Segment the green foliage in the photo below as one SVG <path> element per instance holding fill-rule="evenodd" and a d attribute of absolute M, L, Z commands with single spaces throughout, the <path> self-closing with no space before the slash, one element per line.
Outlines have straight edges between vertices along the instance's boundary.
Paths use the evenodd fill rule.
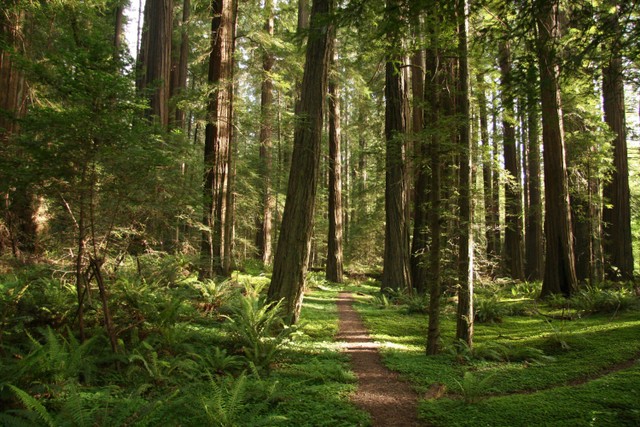
<path fill-rule="evenodd" d="M 36 399 L 24 391 L 10 384 L 9 387 L 28 411 L 35 416 L 33 420 L 34 424 L 38 421 L 48 426 L 53 427 L 56 425 L 54 419 L 44 406 Z M 16 418 L 14 421 L 18 421 Z"/>
<path fill-rule="evenodd" d="M 465 403 L 470 404 L 478 403 L 487 392 L 493 379 L 493 375 L 488 375 L 481 377 L 470 371 L 465 371 L 462 381 L 456 380 Z"/>
<path fill-rule="evenodd" d="M 430 297 L 428 293 L 424 295 L 408 295 L 401 299 L 401 304 L 405 305 L 407 314 L 416 314 L 414 313 L 423 314 L 428 314 L 429 302 Z"/>
<path fill-rule="evenodd" d="M 226 349 L 217 347 L 207 347 L 203 352 L 191 355 L 194 359 L 198 361 L 198 366 L 208 371 L 217 375 L 227 375 L 236 373 L 246 365 L 240 356 L 229 355 Z"/>
<path fill-rule="evenodd" d="M 371 300 L 372 304 L 379 308 L 386 309 L 391 308 L 393 305 L 389 298 L 385 293 L 381 292 L 381 293 L 374 295 L 372 299 Z"/>
<path fill-rule="evenodd" d="M 512 297 L 520 297 L 524 298 L 533 299 L 537 298 L 541 291 L 542 283 L 540 282 L 517 282 L 512 285 L 510 290 Z"/>
<path fill-rule="evenodd" d="M 488 342 L 476 345 L 471 349 L 465 341 L 458 341 L 451 348 L 453 353 L 458 360 L 467 363 L 472 363 L 475 361 L 512 362 L 542 363 L 555 361 L 553 357 L 545 355 L 544 351 L 533 347 L 514 345 L 508 343 L 492 342 Z"/>
<path fill-rule="evenodd" d="M 474 303 L 474 316 L 476 321 L 482 323 L 498 323 L 502 322 L 504 316 L 508 314 L 508 311 L 504 303 L 500 301 L 499 297 L 495 296 L 487 298 L 476 297 Z"/>
<path fill-rule="evenodd" d="M 297 328 L 285 325 L 281 316 L 281 309 L 282 301 L 275 303 L 267 303 L 264 297 L 253 293 L 236 300 L 235 304 L 231 306 L 231 315 L 227 317 L 226 327 L 236 345 L 240 347 L 248 361 L 263 369 L 268 369 L 277 356 L 282 346 Z"/>
<path fill-rule="evenodd" d="M 207 424 L 210 425 L 224 427 L 231 427 L 237 425 L 240 417 L 242 414 L 246 397 L 246 377 L 243 373 L 238 379 L 233 381 L 230 386 L 226 384 L 219 384 L 215 381 L 210 382 L 211 391 L 209 395 L 203 398 L 201 404 L 203 410 L 207 417 Z"/>
<path fill-rule="evenodd" d="M 618 290 L 612 289 L 598 289 L 593 287 L 589 287 L 579 291 L 577 295 L 573 296 L 572 301 L 572 306 L 577 310 L 586 313 L 605 313 L 609 314 L 616 313 L 626 310 L 638 305 L 638 299 L 630 290 L 622 289 Z"/>
<path fill-rule="evenodd" d="M 98 334 L 81 343 L 76 339 L 71 331 L 67 330 L 66 336 L 56 332 L 51 327 L 42 331 L 42 342 L 27 334 L 31 345 L 31 351 L 21 361 L 18 376 L 23 381 L 29 381 L 47 388 L 51 386 L 61 385 L 67 382 L 91 382 L 97 374 L 97 362 L 100 348 L 106 348 L 106 340 L 103 335 Z"/>

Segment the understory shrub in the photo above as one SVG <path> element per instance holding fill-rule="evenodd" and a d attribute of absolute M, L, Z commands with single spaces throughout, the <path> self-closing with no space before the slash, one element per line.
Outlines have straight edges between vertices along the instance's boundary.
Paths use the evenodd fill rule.
<path fill-rule="evenodd" d="M 504 304 L 499 299 L 497 296 L 492 296 L 488 298 L 480 297 L 476 297 L 474 301 L 474 317 L 477 322 L 482 323 L 498 323 L 502 322 L 504 316 L 508 314 L 508 311 Z"/>
<path fill-rule="evenodd" d="M 225 326 L 236 346 L 241 349 L 248 361 L 252 363 L 257 367 L 268 370 L 270 365 L 274 361 L 282 347 L 296 329 L 295 327 L 285 325 L 281 315 L 282 300 L 276 303 L 267 303 L 265 297 L 258 294 L 249 292 L 244 297 L 236 299 L 230 307 L 231 313 L 226 319 Z"/>

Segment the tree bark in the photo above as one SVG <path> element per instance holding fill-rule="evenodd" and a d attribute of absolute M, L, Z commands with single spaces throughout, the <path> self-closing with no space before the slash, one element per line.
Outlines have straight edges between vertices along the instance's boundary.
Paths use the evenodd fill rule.
<path fill-rule="evenodd" d="M 543 208 L 541 194 L 541 171 L 540 156 L 539 111 L 537 103 L 538 98 L 535 93 L 536 69 L 535 64 L 530 64 L 527 71 L 528 81 L 527 98 L 528 150 L 529 154 L 528 159 L 529 200 L 528 219 L 526 225 L 526 267 L 525 276 L 529 281 L 541 280 L 543 276 L 544 266 L 543 239 L 542 216 Z"/>
<path fill-rule="evenodd" d="M 260 149 L 259 154 L 260 162 L 259 173 L 262 183 L 261 192 L 261 210 L 257 226 L 256 244 L 258 256 L 266 266 L 272 262 L 272 218 L 274 206 L 274 201 L 271 184 L 272 176 L 272 137 L 273 115 L 273 84 L 271 73 L 274 63 L 274 55 L 268 48 L 263 55 L 263 74 L 261 88 L 261 113 L 260 136 Z M 273 37 L 274 31 L 273 5 L 271 0 L 266 0 L 264 7 L 266 18 L 264 28 L 269 37 Z"/>
<path fill-rule="evenodd" d="M 388 36 L 390 44 L 390 52 L 386 58 L 385 85 L 385 136 L 386 144 L 385 167 L 385 240 L 383 264 L 382 289 L 411 290 L 411 279 L 409 257 L 409 239 L 408 225 L 405 214 L 407 199 L 404 156 L 406 125 L 405 118 L 402 73 L 401 69 L 402 59 L 399 53 L 401 41 L 398 34 L 389 33 Z M 398 15 L 400 6 L 398 0 L 387 0 L 387 19 L 397 23 L 401 22 Z"/>
<path fill-rule="evenodd" d="M 149 117 L 155 117 L 159 124 L 166 129 L 169 123 L 169 107 L 170 85 L 173 4 L 173 0 L 147 0 L 145 7 L 141 52 L 138 61 L 138 66 L 141 74 L 137 77 L 137 87 L 139 91 L 148 90 L 150 107 L 147 113 Z"/>
<path fill-rule="evenodd" d="M 617 35 L 621 33 L 617 12 L 606 17 L 616 36 L 615 40 L 607 48 L 609 56 L 602 72 L 603 102 L 605 121 L 615 135 L 613 142 L 613 168 L 611 180 L 604 185 L 603 193 L 605 200 L 603 212 L 604 232 L 605 236 L 604 243 L 605 259 L 607 263 L 606 275 L 611 280 L 629 280 L 633 279 L 634 264 L 631 235 L 631 224 L 629 178 L 629 171 L 628 167 L 624 97 L 623 64 L 620 43 Z"/>
<path fill-rule="evenodd" d="M 189 52 L 189 36 L 188 25 L 190 17 L 190 8 L 191 10 L 190 0 L 183 0 L 182 18 L 180 27 L 181 29 L 180 34 L 181 34 L 178 52 L 177 62 L 171 71 L 172 74 L 171 97 L 175 103 L 176 97 L 180 97 L 187 88 L 188 60 Z M 174 113 L 171 119 L 174 121 L 173 126 L 178 129 L 184 129 L 185 125 L 185 111 L 180 108 L 176 105 L 174 108 Z"/>
<path fill-rule="evenodd" d="M 456 340 L 465 342 L 469 349 L 473 343 L 474 321 L 473 300 L 473 237 L 472 224 L 473 216 L 471 186 L 472 182 L 471 175 L 471 139 L 470 130 L 471 120 L 469 100 L 470 93 L 469 82 L 467 29 L 468 25 L 468 5 L 467 0 L 457 0 L 458 54 L 459 68 L 458 115 L 461 122 L 459 127 L 460 163 L 459 210 L 460 230 L 458 275 L 459 279 L 456 336 Z"/>
<path fill-rule="evenodd" d="M 559 34 L 557 15 L 559 6 L 556 1 L 537 0 L 535 4 L 538 33 L 538 55 L 540 78 L 540 92 L 542 113 L 545 196 L 545 221 L 546 255 L 545 271 L 541 295 L 560 294 L 570 296 L 577 288 L 568 184 L 565 143 L 561 109 L 558 60 L 555 48 Z"/>
<path fill-rule="evenodd" d="M 411 249 L 411 279 L 414 289 L 419 295 L 426 292 L 427 265 L 426 258 L 428 239 L 428 212 L 429 190 L 428 159 L 428 144 L 423 134 L 424 128 L 424 110 L 425 92 L 424 51 L 420 50 L 413 55 L 412 62 L 411 75 L 413 103 L 413 120 L 415 181 L 414 216 L 414 225 Z"/>
<path fill-rule="evenodd" d="M 492 105 L 492 193 L 491 213 L 492 219 L 492 228 L 488 230 L 492 235 L 490 241 L 492 246 L 489 250 L 491 261 L 494 261 L 494 269 L 501 270 L 497 262 L 501 253 L 502 244 L 501 240 L 500 205 L 500 175 L 499 171 L 500 159 L 500 154 L 498 141 L 497 120 L 497 109 L 495 105 Z M 494 270 L 494 275 L 498 272 Z M 493 97 L 495 101 L 495 93 Z"/>
<path fill-rule="evenodd" d="M 313 225 L 313 215 L 319 175 L 320 148 L 323 123 L 324 98 L 327 92 L 327 84 L 329 61 L 333 39 L 332 32 L 327 19 L 333 8 L 333 0 L 314 0 L 310 20 L 311 31 L 307 46 L 301 97 L 296 114 L 292 162 L 285 205 L 275 258 L 271 283 L 268 292 L 268 300 L 273 302 L 284 299 L 283 310 L 286 321 L 291 324 L 296 323 L 299 317 L 303 297 L 304 281 L 308 266 Z"/>
<path fill-rule="evenodd" d="M 229 138 L 228 160 L 228 172 L 226 178 L 226 185 L 224 221 L 224 225 L 222 230 L 223 236 L 223 243 L 221 257 L 222 260 L 220 272 L 223 276 L 228 277 L 235 265 L 235 261 L 233 255 L 234 250 L 235 220 L 235 201 L 237 142 L 235 137 L 234 126 L 234 109 L 235 89 L 234 78 L 235 62 L 234 58 L 235 48 L 238 0 L 231 0 L 231 15 L 229 42 L 229 75 L 226 87 L 227 87 L 229 99 L 227 110 L 227 123 Z"/>
<path fill-rule="evenodd" d="M 430 238 L 428 280 L 430 284 L 429 293 L 430 293 L 429 314 L 426 350 L 426 355 L 436 355 L 440 349 L 440 307 L 441 285 L 440 261 L 441 255 L 441 172 L 440 137 L 438 132 L 440 103 L 439 98 L 439 87 L 442 82 L 438 65 L 440 61 L 438 46 L 439 41 L 437 29 L 431 28 L 431 35 L 430 46 L 426 51 L 426 73 L 425 96 L 427 103 L 427 116 L 426 125 L 432 129 L 430 140 L 430 160 L 431 172 L 430 189 L 429 234 Z"/>
<path fill-rule="evenodd" d="M 12 143 L 12 138 L 20 133 L 20 120 L 26 115 L 30 100 L 28 96 L 28 84 L 24 74 L 13 57 L 13 51 L 20 53 L 26 53 L 27 49 L 23 27 L 27 18 L 25 12 L 20 9 L 16 1 L 8 1 L 5 8 L 0 14 L 0 39 L 6 43 L 0 45 L 0 146 L 6 146 Z M 13 190 L 4 195 L 5 203 L 5 222 L 9 232 L 9 238 L 14 256 L 18 256 L 22 254 L 32 254 L 38 252 L 37 237 L 37 225 L 35 221 L 35 198 L 33 192 L 25 182 L 17 181 L 12 184 Z"/>
<path fill-rule="evenodd" d="M 482 150 L 482 170 L 483 190 L 485 231 L 487 261 L 496 256 L 494 237 L 495 236 L 493 231 L 497 226 L 493 221 L 492 205 L 493 201 L 492 192 L 492 166 L 491 143 L 489 139 L 488 124 L 487 103 L 484 72 L 476 74 L 477 83 L 476 92 L 479 112 L 480 130 L 480 135 Z"/>
<path fill-rule="evenodd" d="M 341 156 L 341 128 L 340 105 L 340 95 L 337 75 L 338 71 L 336 67 L 337 61 L 337 46 L 334 39 L 334 50 L 332 64 L 332 72 L 329 82 L 329 147 L 328 170 L 329 174 L 328 203 L 329 228 L 328 233 L 328 250 L 326 268 L 326 279 L 336 283 L 342 283 L 343 279 L 343 220 L 342 197 L 342 182 L 341 173 L 342 169 Z"/>
<path fill-rule="evenodd" d="M 202 268 L 201 274 L 205 277 L 211 277 L 215 274 L 224 274 L 223 262 L 224 258 L 224 226 L 226 213 L 230 142 L 232 126 L 230 114 L 231 110 L 230 106 L 232 93 L 232 71 L 233 31 L 235 20 L 232 0 L 215 0 L 212 4 L 212 17 L 211 38 L 212 48 L 209 59 L 208 83 L 215 88 L 210 94 L 207 109 L 208 118 L 205 131 L 204 163 L 205 167 L 203 192 L 204 208 L 203 223 L 208 229 L 203 234 L 201 250 Z"/>
<path fill-rule="evenodd" d="M 504 255 L 505 267 L 511 278 L 518 280 L 524 280 L 524 272 L 522 248 L 523 241 L 522 230 L 522 198 L 519 171 L 517 157 L 516 139 L 514 123 L 515 118 L 513 78 L 510 48 L 508 42 L 502 42 L 500 48 L 499 58 L 501 73 L 501 93 L 503 109 L 503 138 L 505 169 L 509 175 L 509 179 L 505 187 L 505 236 Z"/>
<path fill-rule="evenodd" d="M 300 35 L 303 31 L 309 29 L 310 21 L 310 15 L 309 0 L 298 0 L 298 15 L 297 30 Z"/>

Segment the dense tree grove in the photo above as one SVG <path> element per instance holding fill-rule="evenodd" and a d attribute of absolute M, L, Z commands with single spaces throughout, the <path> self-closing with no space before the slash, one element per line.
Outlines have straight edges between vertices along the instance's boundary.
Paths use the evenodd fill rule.
<path fill-rule="evenodd" d="M 288 323 L 297 322 L 308 269 L 324 269 L 329 280 L 342 283 L 344 273 L 379 272 L 383 292 L 430 295 L 427 353 L 438 353 L 440 297 L 445 294 L 458 296 L 458 339 L 473 344 L 473 284 L 475 277 L 543 280 L 542 295 L 571 295 L 587 283 L 633 280 L 638 220 L 632 175 L 638 168 L 628 154 L 638 146 L 625 114 L 635 109 L 624 103 L 638 90 L 638 7 L 635 2 L 497 1 L 329 1 L 147 0 L 140 18 L 138 39 L 131 35 L 137 18 L 130 15 L 125 39 L 126 2 L 106 0 L 44 2 L 4 1 L 0 18 L 0 191 L 3 199 L 0 226 L 0 251 L 27 264 L 44 257 L 68 257 L 76 278 L 80 334 L 86 288 L 105 265 L 127 254 L 167 253 L 187 256 L 201 278 L 228 277 L 234 269 L 256 261 L 272 272 L 268 300 L 282 304 Z"/>

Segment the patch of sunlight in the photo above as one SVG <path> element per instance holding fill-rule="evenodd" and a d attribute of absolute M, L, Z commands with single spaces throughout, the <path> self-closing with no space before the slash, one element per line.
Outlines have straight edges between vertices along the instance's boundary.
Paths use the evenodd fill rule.
<path fill-rule="evenodd" d="M 383 349 L 389 349 L 405 351 L 422 351 L 423 349 L 422 347 L 415 345 L 406 344 L 402 344 L 394 342 L 386 341 L 374 341 L 378 346 Z"/>
<path fill-rule="evenodd" d="M 309 309 L 327 311 L 336 311 L 336 307 L 335 306 L 330 304 L 316 303 L 306 302 L 305 300 L 304 307 L 307 309 Z"/>
<path fill-rule="evenodd" d="M 345 343 L 340 341 L 312 341 L 314 342 L 306 341 L 295 341 L 287 343 L 287 347 L 292 349 L 309 350 L 338 351 L 345 346 Z"/>

